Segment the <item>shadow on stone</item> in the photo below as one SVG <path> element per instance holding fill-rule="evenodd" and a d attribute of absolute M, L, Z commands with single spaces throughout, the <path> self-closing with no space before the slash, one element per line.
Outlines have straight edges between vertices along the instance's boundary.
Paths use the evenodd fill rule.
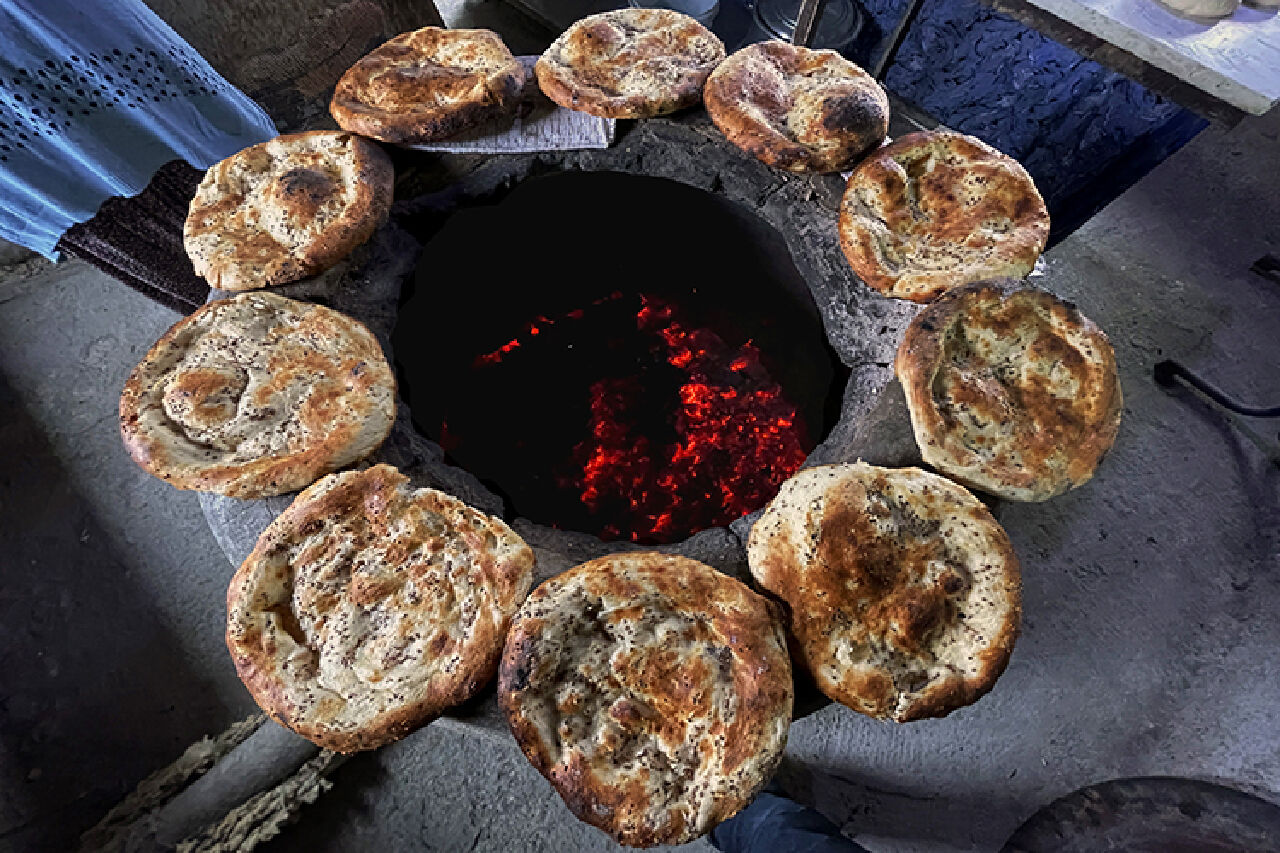
<path fill-rule="evenodd" d="M 257 853 L 290 853 L 301 850 L 322 850 L 330 848 L 332 838 L 340 834 L 345 827 L 371 820 L 371 811 L 366 798 L 390 782 L 383 768 L 378 751 L 355 754 L 329 778 L 334 787 L 317 803 L 304 808 L 299 822 L 275 838 L 257 848 Z M 425 814 L 422 819 L 425 825 L 431 821 Z M 401 785 L 409 780 L 400 780 Z"/>
<path fill-rule="evenodd" d="M 175 759 L 195 738 L 222 730 L 233 717 L 210 686 L 187 670 L 180 645 L 159 620 L 144 589 L 135 586 L 128 568 L 113 555 L 109 539 L 69 481 L 42 434 L 4 378 L 0 376 L 0 439 L 6 451 L 0 482 L 0 508 L 5 520 L 0 533 L 0 553 L 4 553 L 4 585 L 0 600 L 0 753 L 6 791 L 17 794 L 0 806 L 0 837 L 10 850 L 74 850 L 76 838 L 151 771 Z"/>

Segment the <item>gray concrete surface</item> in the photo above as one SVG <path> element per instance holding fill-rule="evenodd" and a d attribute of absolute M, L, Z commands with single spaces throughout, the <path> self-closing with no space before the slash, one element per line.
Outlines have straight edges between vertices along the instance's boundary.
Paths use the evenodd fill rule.
<path fill-rule="evenodd" d="M 1034 809 L 1088 781 L 1139 775 L 1179 775 L 1218 780 L 1275 797 L 1280 790 L 1280 666 L 1271 652 L 1280 642 L 1280 470 L 1239 430 L 1189 394 L 1168 395 L 1151 382 L 1151 367 L 1164 357 L 1181 360 L 1249 400 L 1280 402 L 1280 286 L 1247 271 L 1254 259 L 1280 248 L 1280 206 L 1275 197 L 1280 164 L 1280 113 L 1228 132 L 1210 129 L 1050 254 L 1044 285 L 1075 302 L 1108 332 L 1116 348 L 1127 405 L 1117 445 L 1088 485 L 1044 504 L 1004 504 L 1001 514 L 1024 570 L 1024 628 L 1008 669 L 990 696 L 944 720 L 894 728 L 830 707 L 792 728 L 790 754 L 838 779 L 818 792 L 819 806 L 875 851 L 994 850 Z M 1275 449 L 1277 424 L 1256 421 L 1249 425 Z"/>
<path fill-rule="evenodd" d="M 12 243 L 0 238 L 0 267 L 13 265 L 34 255 L 30 250 Z"/>
<path fill-rule="evenodd" d="M 1120 440 L 1093 483 L 1046 504 L 1009 506 L 1002 516 L 1024 565 L 1026 621 L 1009 669 L 990 696 L 945 720 L 892 727 L 832 706 L 793 726 L 789 752 L 817 772 L 812 787 L 819 806 L 873 851 L 992 851 L 1035 808 L 1075 786 L 1084 752 L 1106 756 L 1093 775 L 1174 774 L 1216 779 L 1275 797 L 1280 793 L 1280 620 L 1280 473 L 1238 428 L 1188 394 L 1167 395 L 1149 382 L 1151 364 L 1164 357 L 1179 357 L 1248 399 L 1280 401 L 1280 285 L 1247 272 L 1254 259 L 1280 248 L 1280 113 L 1227 130 L 1209 129 L 1051 254 L 1045 283 L 1098 321 L 1116 344 L 1127 402 Z M 135 360 L 177 316 L 79 264 L 0 271 L 0 556 L 0 850 L 62 850 L 145 775 L 176 757 L 186 744 L 245 715 L 253 708 L 222 647 L 223 594 L 231 569 L 209 534 L 195 496 L 174 491 L 138 471 L 120 448 L 113 415 L 119 388 Z M 270 847 L 275 850 L 607 850 L 611 844 L 574 820 L 511 743 L 436 725 L 344 766 L 320 803 Z M 1275 446 L 1276 423 L 1254 422 L 1249 427 Z"/>
<path fill-rule="evenodd" d="M 133 363 L 176 316 L 85 266 L 69 264 L 33 277 L 0 282 L 0 395 L 4 454 L 0 469 L 0 560 L 4 567 L 0 601 L 0 847 L 13 850 L 71 849 L 70 842 L 148 773 L 176 758 L 195 736 L 216 732 L 252 710 L 221 643 L 222 599 L 231 570 L 208 531 L 194 496 L 180 495 L 141 473 L 121 448 L 113 414 L 120 388 Z"/>

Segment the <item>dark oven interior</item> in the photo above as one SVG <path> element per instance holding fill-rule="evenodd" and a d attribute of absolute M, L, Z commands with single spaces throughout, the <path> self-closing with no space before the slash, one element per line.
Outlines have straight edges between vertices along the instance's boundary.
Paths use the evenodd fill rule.
<path fill-rule="evenodd" d="M 401 390 L 417 428 L 444 448 L 449 458 L 503 497 L 512 513 L 549 526 L 644 543 L 672 543 L 708 527 L 724 525 L 765 504 L 836 421 L 847 372 L 827 342 L 816 306 L 780 235 L 751 211 L 726 199 L 674 181 L 608 172 L 565 172 L 526 179 L 499 198 L 462 207 L 447 219 L 418 224 L 424 248 L 413 284 L 405 290 L 393 341 Z"/>

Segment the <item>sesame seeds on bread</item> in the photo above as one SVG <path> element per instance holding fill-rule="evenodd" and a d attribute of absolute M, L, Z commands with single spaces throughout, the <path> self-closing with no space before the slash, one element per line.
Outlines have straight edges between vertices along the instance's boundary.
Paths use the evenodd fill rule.
<path fill-rule="evenodd" d="M 509 621 L 531 586 L 534 553 L 506 524 L 434 489 L 412 489 L 406 476 L 386 464 L 367 469 L 330 475 L 308 488 L 264 531 L 254 550 L 235 574 L 228 589 L 226 640 L 238 673 L 259 705 L 277 721 L 323 747 L 342 752 L 371 749 L 397 739 L 472 696 L 493 678 Z"/>
<path fill-rule="evenodd" d="M 496 33 L 483 29 L 453 29 L 427 27 L 392 38 L 356 62 L 337 83 L 330 105 L 330 113 L 341 128 L 392 143 L 420 143 L 446 138 L 514 111 L 526 79 L 525 70 Z"/>
<path fill-rule="evenodd" d="M 1113 350 L 1104 333 L 1072 305 L 1015 280 L 974 283 L 949 292 L 918 314 L 906 331 L 895 358 L 895 370 L 905 392 L 916 442 L 926 463 L 964 484 L 1011 500 L 1042 501 L 1087 482 L 1115 440 L 1122 412 L 1122 394 Z"/>
<path fill-rule="evenodd" d="M 122 437 L 128 452 L 143 469 L 175 486 L 243 498 L 276 496 L 307 486 L 323 474 L 362 459 L 378 447 L 388 435 L 395 418 L 395 378 L 377 340 L 362 323 L 331 309 L 261 291 L 209 303 L 173 326 L 148 352 L 127 380 L 120 399 L 119 413 Z"/>
<path fill-rule="evenodd" d="M 281 136 L 243 150 L 209 168 L 191 202 L 183 230 L 184 246 L 196 272 L 215 289 L 238 292 L 291 282 L 321 272 L 346 257 L 355 248 L 367 240 L 388 215 L 392 201 L 394 172 L 390 160 L 377 144 L 348 132 L 315 131 Z"/>
<path fill-rule="evenodd" d="M 591 15 L 574 23 L 552 43 L 535 64 L 535 72 L 541 92 L 561 106 L 606 118 L 643 118 L 667 114 L 699 103 L 706 78 L 725 55 L 724 46 L 716 36 L 691 17 L 666 9 L 627 8 Z"/>
<path fill-rule="evenodd" d="M 975 138 L 951 131 L 909 133 L 871 154 L 853 170 L 841 203 L 838 224 L 840 245 L 852 269 L 867 285 L 888 296 L 926 303 L 955 286 L 996 277 L 1023 277 L 1031 271 L 1049 236 L 1049 214 L 1031 178 L 1018 162 Z"/>
<path fill-rule="evenodd" d="M 1007 535 L 980 501 L 951 481 L 915 468 L 884 469 L 861 463 L 806 468 L 787 481 L 752 529 L 748 545 L 749 568 L 760 585 L 783 600 L 790 612 L 790 630 L 818 687 L 829 697 L 869 716 L 902 722 L 943 715 L 988 693 L 1007 664 L 1020 625 L 1021 572 Z"/>
<path fill-rule="evenodd" d="M 752 44 L 731 55 L 712 72 L 705 87 L 704 99 L 709 116 L 731 142 L 769 165 L 798 172 L 827 172 L 844 170 L 882 143 L 888 131 L 889 111 L 888 97 L 875 79 L 853 63 L 831 50 L 813 50 L 776 41 Z"/>
<path fill-rule="evenodd" d="M 650 552 L 627 552 L 588 561 L 542 583 L 521 607 L 506 641 L 499 677 L 499 700 L 516 739 L 534 767 L 546 776 L 574 814 L 629 847 L 684 843 L 703 834 L 747 804 L 771 776 L 780 759 L 792 713 L 793 686 L 785 639 L 773 605 L 738 581 L 694 560 Z"/>

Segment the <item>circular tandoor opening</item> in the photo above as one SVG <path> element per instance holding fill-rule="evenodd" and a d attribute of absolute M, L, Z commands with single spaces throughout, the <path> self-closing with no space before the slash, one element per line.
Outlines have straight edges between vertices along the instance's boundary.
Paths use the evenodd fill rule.
<path fill-rule="evenodd" d="M 766 504 L 837 419 L 846 372 L 829 346 L 808 288 L 794 267 L 781 236 L 747 209 L 712 194 L 665 179 L 610 173 L 573 172 L 526 179 L 496 203 L 460 209 L 426 239 L 415 282 L 401 305 L 393 343 L 401 387 L 417 428 L 442 446 L 453 463 L 473 473 L 507 501 L 511 513 L 550 526 L 643 543 L 670 543 L 712 526 L 722 526 Z"/>

